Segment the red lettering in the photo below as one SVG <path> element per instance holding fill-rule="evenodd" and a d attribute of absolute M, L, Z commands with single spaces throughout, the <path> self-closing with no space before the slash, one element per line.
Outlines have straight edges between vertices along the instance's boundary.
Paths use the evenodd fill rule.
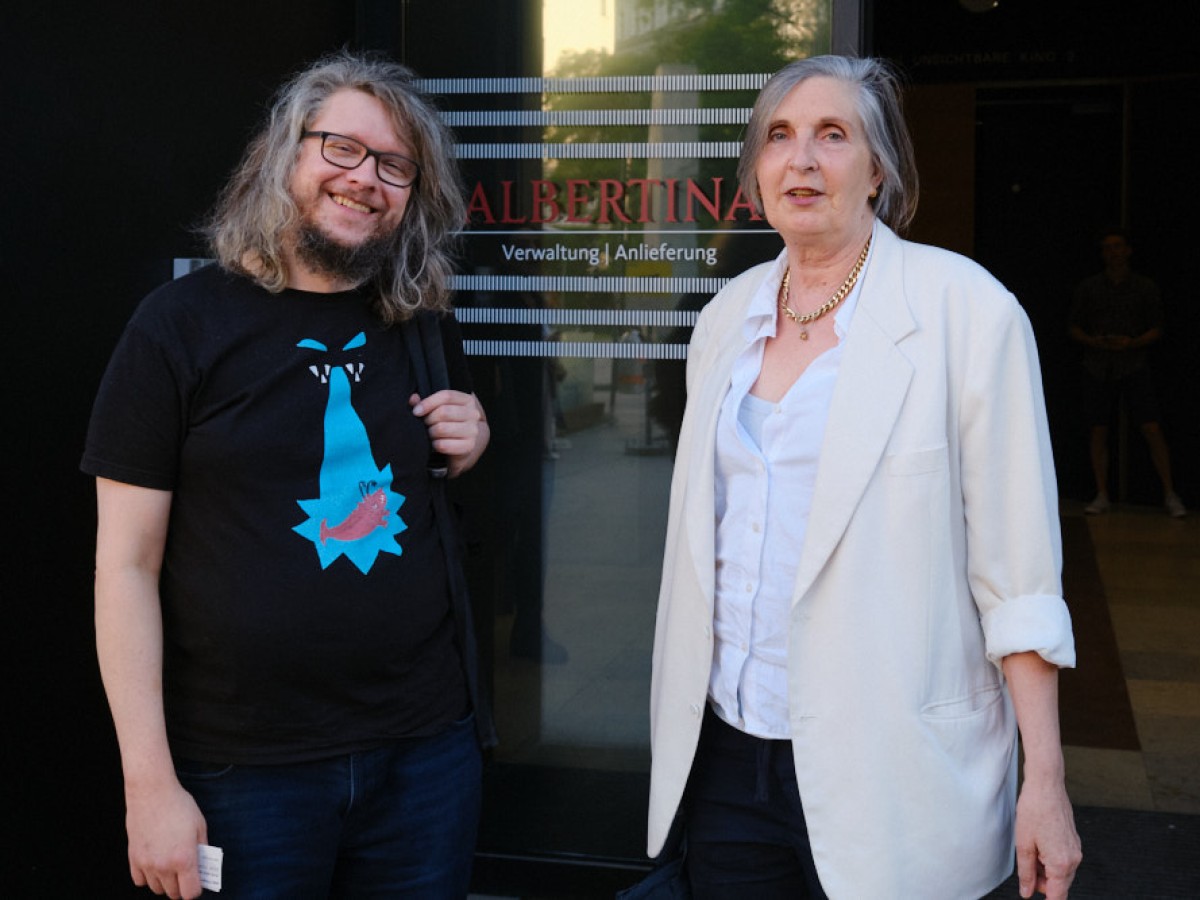
<path fill-rule="evenodd" d="M 653 215 L 650 203 L 651 197 L 651 188 L 655 186 L 663 186 L 663 181 L 656 179 L 646 179 L 636 178 L 628 180 L 627 185 L 631 190 L 635 188 L 640 189 L 640 199 L 637 220 L 638 224 L 645 224 L 653 221 Z"/>
<path fill-rule="evenodd" d="M 686 222 L 696 222 L 694 211 L 694 201 L 698 201 L 705 211 L 715 220 L 720 220 L 720 191 L 723 178 L 717 177 L 711 179 L 713 187 L 713 198 L 709 198 L 691 178 L 687 179 L 686 186 Z"/>
<path fill-rule="evenodd" d="M 467 212 L 469 221 L 477 214 L 483 217 L 479 223 L 490 225 L 496 224 L 496 220 L 487 199 L 486 193 L 482 182 L 477 182 L 469 201 Z"/>
<path fill-rule="evenodd" d="M 513 202 L 512 189 L 514 185 L 514 181 L 502 181 L 502 211 L 501 224 L 522 224 L 526 221 L 525 217 L 518 217 L 514 214 L 513 207 Z"/>
<path fill-rule="evenodd" d="M 558 188 L 555 182 L 537 179 L 530 182 L 533 211 L 532 223 L 538 224 L 556 221 L 561 214 L 561 209 L 557 201 Z M 551 212 L 546 216 L 542 216 L 543 208 L 548 208 Z"/>
<path fill-rule="evenodd" d="M 624 184 L 616 179 L 601 179 L 598 183 L 600 189 L 598 222 L 607 224 L 612 221 L 609 216 L 609 210 L 618 222 L 631 223 L 632 219 L 621 209 L 620 202 L 625 192 Z"/>
<path fill-rule="evenodd" d="M 740 185 L 739 186 L 732 201 L 726 212 L 725 221 L 735 221 L 738 210 L 745 210 L 749 212 L 749 217 L 751 221 L 761 221 L 763 217 L 758 213 L 753 204 L 744 193 Z"/>
<path fill-rule="evenodd" d="M 666 179 L 665 183 L 667 200 L 667 208 L 665 221 L 668 223 L 678 223 L 677 208 L 677 191 L 678 179 Z"/>
<path fill-rule="evenodd" d="M 506 225 L 543 224 L 563 220 L 576 224 L 592 222 L 630 224 L 695 222 L 707 218 L 715 222 L 740 220 L 763 221 L 762 217 L 739 185 L 723 214 L 721 209 L 724 178 L 716 177 L 707 180 L 634 178 L 624 181 L 617 179 L 567 179 L 563 185 L 543 178 L 528 181 L 530 209 L 523 212 L 517 181 L 499 181 L 499 190 L 490 197 L 483 182 L 475 183 L 468 202 L 468 221 L 478 225 Z M 665 203 L 658 199 L 659 190 L 665 196 Z"/>
<path fill-rule="evenodd" d="M 585 223 L 590 221 L 590 217 L 587 213 L 587 206 L 590 199 L 587 193 L 590 181 L 583 179 L 568 179 L 567 184 L 567 210 L 566 221 L 576 223 Z M 584 212 L 578 212 L 581 206 Z"/>

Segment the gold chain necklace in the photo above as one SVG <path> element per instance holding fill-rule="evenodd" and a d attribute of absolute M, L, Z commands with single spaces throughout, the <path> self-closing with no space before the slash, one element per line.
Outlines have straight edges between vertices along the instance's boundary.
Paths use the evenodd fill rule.
<path fill-rule="evenodd" d="M 854 286 L 865 264 L 871 244 L 870 235 L 855 264 L 846 279 L 828 301 L 813 312 L 801 315 L 793 311 L 787 304 L 790 279 L 790 267 L 785 271 L 780 288 L 779 305 L 784 314 L 799 326 L 801 340 L 808 340 L 807 324 L 819 319 L 837 306 L 847 296 Z"/>

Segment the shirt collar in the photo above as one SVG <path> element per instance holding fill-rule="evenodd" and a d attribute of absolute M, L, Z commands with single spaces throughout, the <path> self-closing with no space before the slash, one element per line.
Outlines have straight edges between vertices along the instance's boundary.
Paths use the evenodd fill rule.
<path fill-rule="evenodd" d="M 760 283 L 749 303 L 743 325 L 744 338 L 749 343 L 775 336 L 776 310 L 779 291 L 787 260 L 787 252 L 786 247 L 777 257 L 766 276 Z"/>

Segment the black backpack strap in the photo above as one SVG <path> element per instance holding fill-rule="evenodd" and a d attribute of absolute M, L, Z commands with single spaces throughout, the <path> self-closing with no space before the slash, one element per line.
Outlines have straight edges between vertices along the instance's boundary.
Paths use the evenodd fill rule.
<path fill-rule="evenodd" d="M 417 317 L 416 322 L 418 327 L 430 384 L 430 391 L 434 392 L 450 388 L 450 382 L 438 314 L 426 314 Z"/>
<path fill-rule="evenodd" d="M 441 341 L 440 326 L 436 314 L 419 313 L 402 324 L 402 328 L 417 383 L 418 394 L 423 398 L 435 392 L 450 387 L 444 349 Z M 448 472 L 445 456 L 432 450 L 428 465 L 431 476 L 437 479 L 444 479 Z"/>
<path fill-rule="evenodd" d="M 447 577 L 455 623 L 456 639 L 467 681 L 470 699 L 474 713 L 477 737 L 482 747 L 491 747 L 497 743 L 493 717 L 480 685 L 477 647 L 464 566 L 464 553 L 456 518 L 453 514 L 446 491 L 446 460 L 442 454 L 431 452 L 429 467 L 435 519 L 446 562 Z M 409 319 L 401 326 L 415 374 L 419 395 L 424 397 L 450 386 L 438 314 L 422 312 Z"/>

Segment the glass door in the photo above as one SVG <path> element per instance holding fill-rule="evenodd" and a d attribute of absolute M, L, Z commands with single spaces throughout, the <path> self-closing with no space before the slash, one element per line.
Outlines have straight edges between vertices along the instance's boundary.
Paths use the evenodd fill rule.
<path fill-rule="evenodd" d="M 488 763 L 479 860 L 534 859 L 631 867 L 645 864 L 644 826 L 649 764 L 648 708 L 651 649 L 674 448 L 683 408 L 687 341 L 699 310 L 731 276 L 778 253 L 782 244 L 739 190 L 734 169 L 753 98 L 770 73 L 792 59 L 829 51 L 832 0 L 545 0 L 510 4 L 525 16 L 522 36 L 498 34 L 528 66 L 466 77 L 449 73 L 444 55 L 423 66 L 417 21 L 410 21 L 405 43 L 410 63 L 423 75 L 455 130 L 470 202 L 456 305 L 479 394 L 489 414 L 493 443 L 479 471 L 460 485 L 472 555 L 472 587 L 501 740 Z M 498 20 L 495 3 L 480 4 L 473 31 Z"/>

